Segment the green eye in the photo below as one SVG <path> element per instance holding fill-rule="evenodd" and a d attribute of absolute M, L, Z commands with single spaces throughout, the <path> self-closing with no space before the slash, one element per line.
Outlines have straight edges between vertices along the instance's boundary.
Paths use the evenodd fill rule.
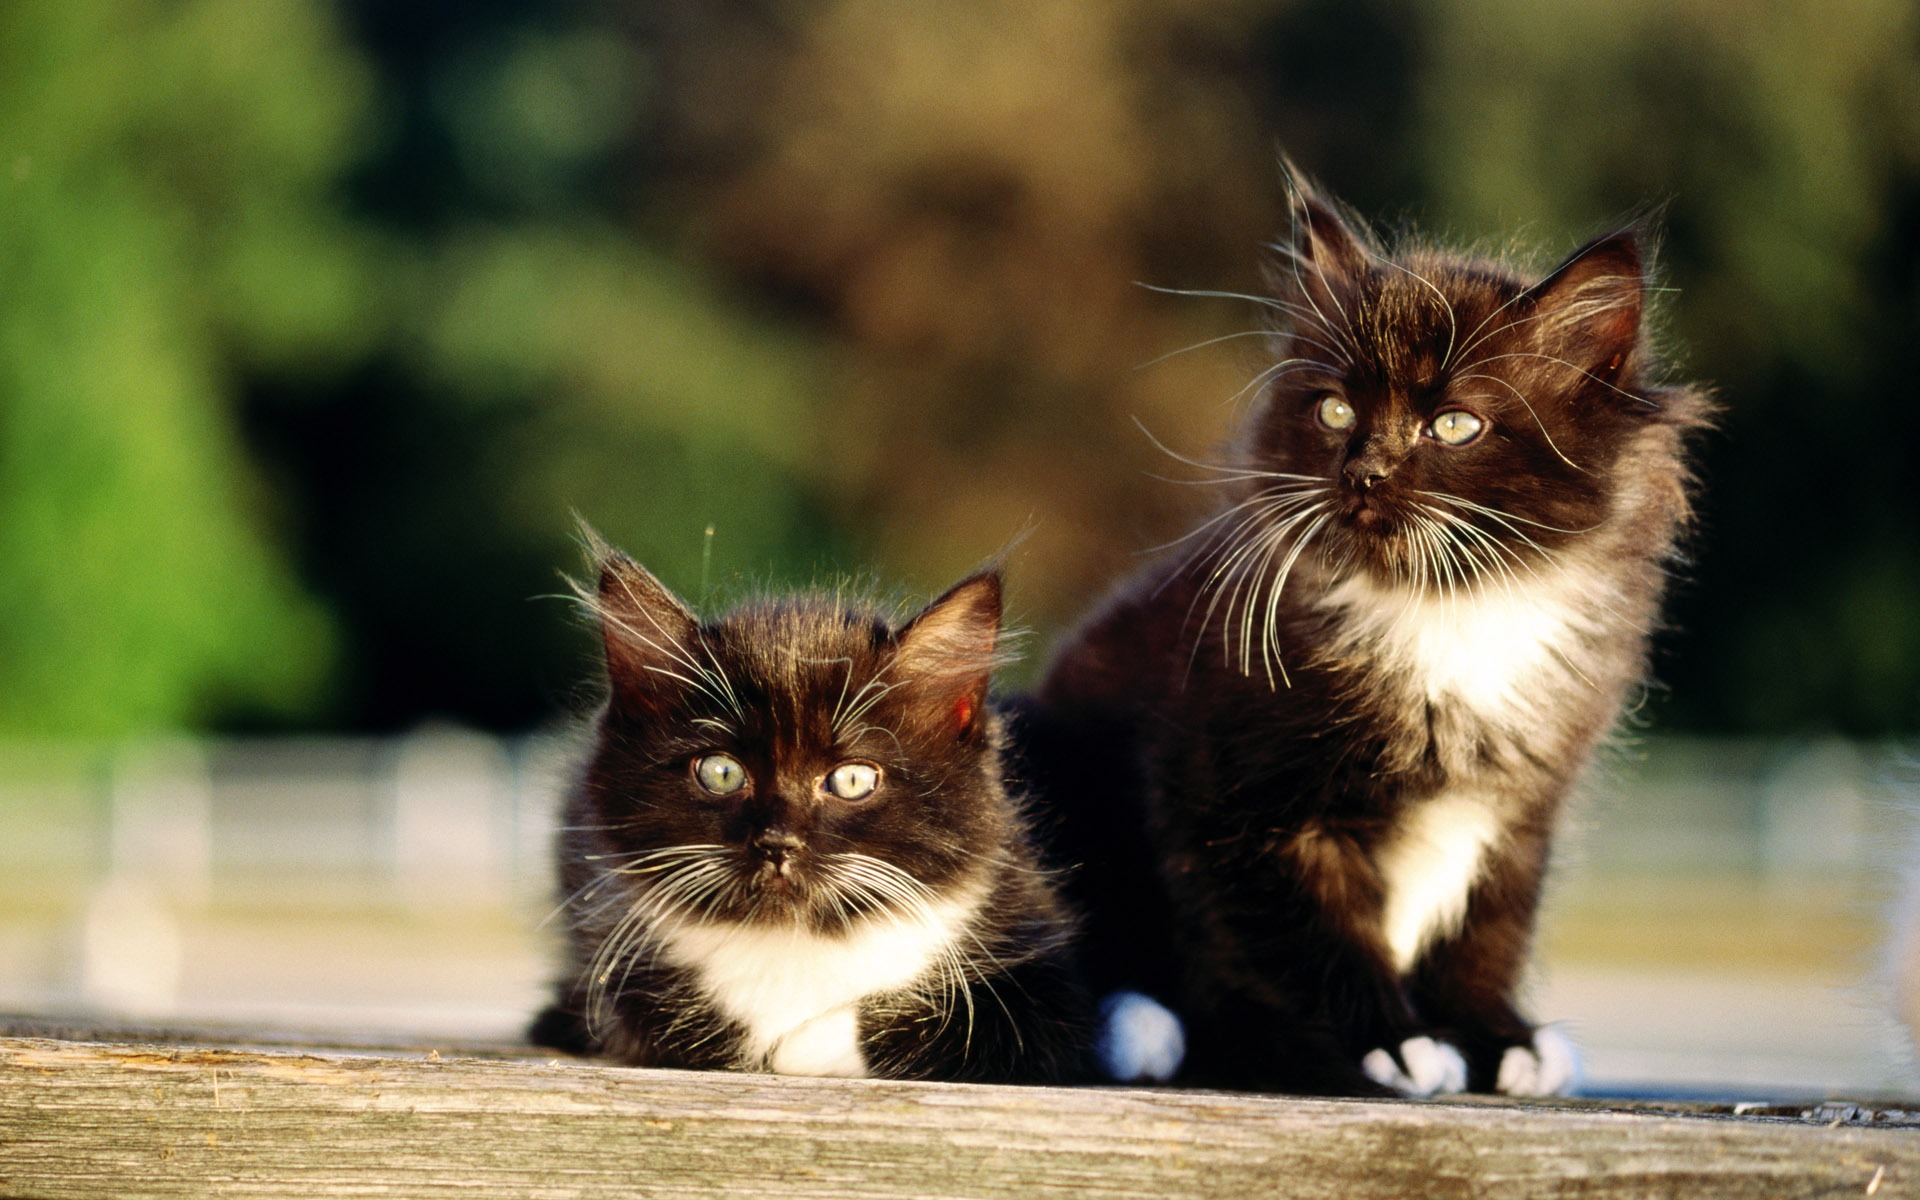
<path fill-rule="evenodd" d="M 693 773 L 696 780 L 703 789 L 714 795 L 731 795 L 746 785 L 747 777 L 744 767 L 736 760 L 728 755 L 716 753 L 704 756 L 693 763 Z"/>
<path fill-rule="evenodd" d="M 879 768 L 867 763 L 847 763 L 839 766 L 828 774 L 824 782 L 825 790 L 841 800 L 858 800 L 866 798 L 876 790 L 879 780 Z"/>
<path fill-rule="evenodd" d="M 1483 419 L 1471 412 L 1461 409 L 1453 409 L 1439 413 L 1433 420 L 1429 428 L 1432 436 L 1443 444 L 1456 447 L 1465 445 L 1478 438 L 1486 426 Z"/>
<path fill-rule="evenodd" d="M 1338 395 L 1327 393 L 1320 398 L 1317 408 L 1317 415 L 1321 423 L 1327 428 L 1338 431 L 1343 431 L 1352 427 L 1356 421 L 1356 413 L 1352 406 Z"/>

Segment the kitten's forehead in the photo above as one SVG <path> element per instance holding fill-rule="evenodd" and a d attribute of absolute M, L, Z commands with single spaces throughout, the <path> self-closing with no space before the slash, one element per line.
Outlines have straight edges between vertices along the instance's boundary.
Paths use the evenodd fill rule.
<path fill-rule="evenodd" d="M 786 603 L 758 605 L 734 612 L 711 628 L 712 643 L 736 670 L 760 682 L 783 690 L 797 687 L 837 685 L 851 676 L 870 676 L 884 661 L 890 632 L 887 626 L 873 617 L 825 604 Z"/>
<path fill-rule="evenodd" d="M 1446 369 L 1459 365 L 1458 355 L 1497 324 L 1499 312 L 1522 290 L 1517 282 L 1499 273 L 1415 255 L 1376 266 L 1343 313 L 1329 314 L 1336 324 L 1344 323 L 1353 369 L 1392 386 L 1405 387 L 1436 383 Z"/>
<path fill-rule="evenodd" d="M 1455 326 L 1442 296 L 1403 275 L 1383 279 L 1348 313 L 1355 367 L 1386 382 L 1402 384 L 1431 378 L 1439 369 L 1449 347 L 1449 331 Z"/>

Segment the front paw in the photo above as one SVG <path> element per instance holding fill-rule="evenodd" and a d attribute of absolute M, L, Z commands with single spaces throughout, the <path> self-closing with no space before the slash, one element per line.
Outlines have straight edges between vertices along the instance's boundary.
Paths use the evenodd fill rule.
<path fill-rule="evenodd" d="M 1411 1097 L 1424 1097 L 1465 1091 L 1467 1083 L 1467 1065 L 1465 1059 L 1455 1047 L 1427 1036 L 1416 1036 L 1402 1041 L 1396 1053 L 1382 1047 L 1368 1052 L 1361 1061 L 1362 1070 L 1374 1082 Z"/>
<path fill-rule="evenodd" d="M 1138 992 L 1124 991 L 1109 995 L 1101 1004 L 1099 1016 L 1100 1029 L 1095 1048 L 1096 1059 L 1104 1076 L 1115 1082 L 1165 1083 L 1173 1079 L 1185 1058 L 1185 1033 L 1180 1018 L 1153 998 Z"/>
<path fill-rule="evenodd" d="M 1544 1026 L 1534 1031 L 1531 1045 L 1509 1046 L 1502 1056 L 1495 1083 L 1497 1092 L 1511 1096 L 1540 1097 L 1570 1094 L 1578 1084 L 1581 1072 L 1578 1053 L 1568 1038 L 1553 1027 Z"/>
<path fill-rule="evenodd" d="M 586 1021 L 577 1011 L 563 1003 L 553 1003 L 542 1010 L 531 1023 L 525 1035 L 528 1042 L 578 1056 L 590 1057 L 600 1053 L 602 1046 L 590 1030 Z"/>

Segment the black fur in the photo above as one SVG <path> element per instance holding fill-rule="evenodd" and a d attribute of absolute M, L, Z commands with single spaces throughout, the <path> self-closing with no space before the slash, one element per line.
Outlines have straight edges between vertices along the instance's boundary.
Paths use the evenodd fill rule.
<path fill-rule="evenodd" d="M 1463 1052 L 1472 1089 L 1492 1089 L 1505 1051 L 1534 1037 L 1515 1000 L 1556 816 L 1569 789 L 1642 676 L 1672 548 L 1689 514 L 1685 439 L 1710 413 L 1702 392 L 1658 384 L 1643 330 L 1645 275 L 1637 230 L 1601 237 L 1537 280 L 1508 265 L 1411 245 L 1390 253 L 1303 186 L 1273 275 L 1276 359 L 1248 424 L 1226 461 L 1205 468 L 1226 497 L 1218 515 L 1180 548 L 1117 589 L 1061 647 L 1020 725 L 1025 765 L 1050 804 L 1063 860 L 1083 862 L 1075 897 L 1090 914 L 1088 961 L 1097 988 L 1144 990 L 1180 1012 L 1188 1029 L 1187 1082 L 1333 1093 L 1381 1093 L 1359 1064 L 1369 1051 L 1432 1035 Z M 1494 830 L 1459 923 L 1440 921 L 1412 955 L 1394 952 L 1387 919 L 1395 844 L 1448 797 Z M 1505 597 L 1547 597 L 1566 606 L 1551 642 L 1501 687 L 1426 671 L 1396 632 L 1421 612 L 1441 638 L 1453 613 L 1469 660 L 1498 670 L 1536 608 L 1515 609 L 1512 623 L 1465 618 Z"/>
<path fill-rule="evenodd" d="M 795 930 L 833 947 L 924 902 L 978 901 L 951 940 L 951 953 L 909 981 L 862 994 L 856 1003 L 861 1072 L 872 1076 L 1043 1081 L 1079 1075 L 1089 1032 L 1088 1001 L 1067 959 L 1073 923 L 1034 858 L 1019 800 L 1002 781 L 999 719 L 986 702 L 1000 619 L 1000 580 L 991 572 L 967 579 L 902 626 L 869 608 L 820 597 L 792 597 L 744 606 L 704 623 L 638 564 L 606 550 L 590 605 L 603 631 L 611 694 L 597 721 L 592 759 L 567 801 L 557 854 L 571 958 L 555 1003 L 535 1021 L 529 1036 L 545 1045 L 645 1066 L 778 1069 L 777 1038 L 752 1029 L 717 999 L 703 961 L 668 952 L 675 929 Z M 834 794 L 834 771 L 850 764 L 877 772 L 872 793 L 852 799 Z M 719 795 L 701 782 L 701 764 L 723 758 L 743 773 L 737 790 Z"/>

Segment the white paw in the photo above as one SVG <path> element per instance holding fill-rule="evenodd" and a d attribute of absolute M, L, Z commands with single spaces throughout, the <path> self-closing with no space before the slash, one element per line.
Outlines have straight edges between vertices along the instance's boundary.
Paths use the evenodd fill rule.
<path fill-rule="evenodd" d="M 782 1036 L 769 1055 L 768 1069 L 778 1074 L 861 1078 L 866 1076 L 867 1068 L 860 1048 L 857 1013 L 852 1005 L 828 1011 L 808 1020 Z"/>
<path fill-rule="evenodd" d="M 1374 1049 L 1363 1057 L 1361 1065 L 1367 1076 L 1375 1082 L 1409 1096 L 1423 1097 L 1464 1091 L 1467 1083 L 1467 1067 L 1463 1056 L 1451 1045 L 1420 1035 L 1401 1042 L 1398 1059 L 1386 1049 Z"/>
<path fill-rule="evenodd" d="M 1184 1030 L 1179 1017 L 1151 997 L 1135 992 L 1118 992 L 1108 996 L 1101 1004 L 1099 1015 L 1100 1027 L 1095 1050 L 1102 1072 L 1114 1082 L 1166 1082 L 1174 1076 L 1185 1058 Z"/>
<path fill-rule="evenodd" d="M 1580 1081 L 1581 1068 L 1577 1050 L 1566 1036 L 1553 1027 L 1542 1027 L 1535 1031 L 1532 1048 L 1517 1046 L 1508 1048 L 1501 1061 L 1496 1082 L 1496 1090 L 1504 1094 L 1518 1096 L 1549 1096 L 1569 1094 Z"/>

